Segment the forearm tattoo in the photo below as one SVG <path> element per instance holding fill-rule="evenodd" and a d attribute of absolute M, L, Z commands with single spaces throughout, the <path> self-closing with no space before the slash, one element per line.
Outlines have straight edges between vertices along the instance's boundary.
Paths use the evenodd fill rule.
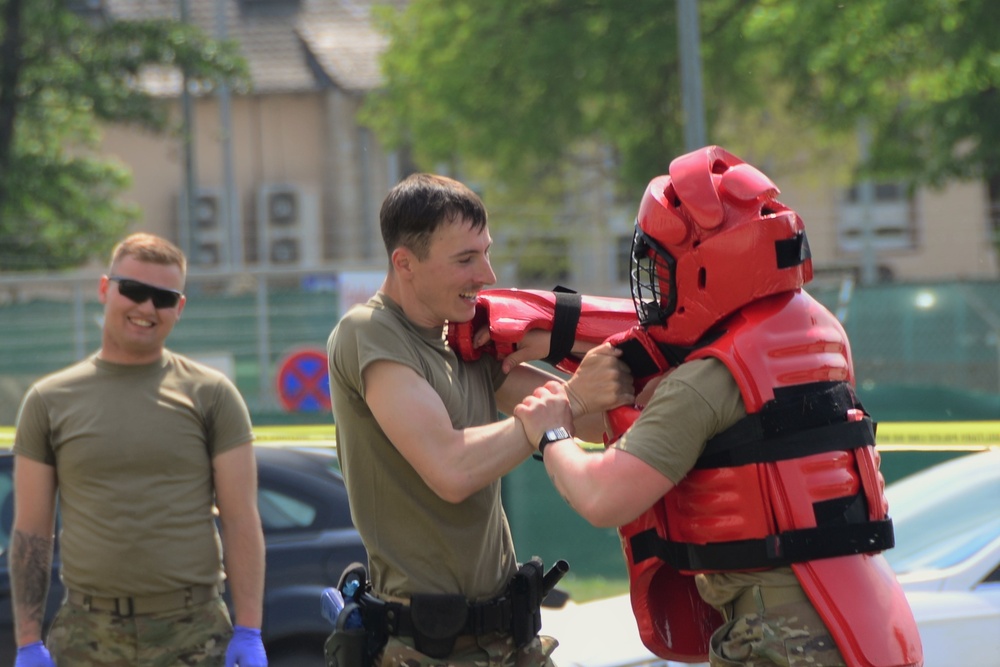
<path fill-rule="evenodd" d="M 12 534 L 10 557 L 11 582 L 16 630 L 17 635 L 32 628 L 40 631 L 43 619 L 46 599 L 48 594 L 53 554 L 53 537 L 45 537 L 16 530 Z"/>

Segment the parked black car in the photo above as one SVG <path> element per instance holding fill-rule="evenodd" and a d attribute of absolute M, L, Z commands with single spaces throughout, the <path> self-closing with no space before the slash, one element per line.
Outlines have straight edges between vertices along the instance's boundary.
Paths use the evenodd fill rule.
<path fill-rule="evenodd" d="M 319 667 L 324 664 L 322 646 L 331 629 L 320 613 L 320 592 L 326 587 L 335 585 L 345 567 L 355 561 L 366 562 L 366 554 L 359 535 L 352 524 L 346 492 L 334 450 L 318 448 L 255 446 L 259 479 L 258 503 L 267 549 L 264 613 L 262 634 L 271 667 Z M 9 574 L 7 558 L 13 514 L 12 474 L 13 457 L 8 450 L 0 452 L 0 619 L 0 664 L 13 664 L 15 651 Z M 63 590 L 58 574 L 58 550 L 57 546 L 46 620 L 51 621 L 61 601 Z"/>

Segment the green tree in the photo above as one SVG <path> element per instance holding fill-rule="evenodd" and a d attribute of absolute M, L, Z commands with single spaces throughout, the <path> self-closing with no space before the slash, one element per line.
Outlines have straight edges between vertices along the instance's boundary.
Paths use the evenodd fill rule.
<path fill-rule="evenodd" d="M 172 21 L 91 22 L 71 11 L 66 0 L 0 0 L 0 270 L 38 270 L 74 267 L 106 251 L 109 245 L 140 213 L 117 199 L 129 182 L 128 169 L 95 154 L 100 123 L 135 123 L 159 132 L 169 128 L 168 106 L 142 89 L 139 78 L 152 67 L 186 69 L 190 79 L 209 91 L 215 82 L 227 79 L 238 88 L 246 85 L 247 69 L 234 44 L 215 42 L 191 26 Z"/>
<path fill-rule="evenodd" d="M 411 145 L 416 162 L 426 167 L 458 157 L 490 163 L 490 173 L 510 186 L 539 186 L 590 141 L 612 147 L 614 171 L 633 191 L 667 168 L 670 159 L 683 151 L 682 103 L 678 58 L 675 2 L 660 0 L 531 0 L 412 0 L 405 12 L 382 15 L 391 44 L 382 62 L 387 81 L 382 94 L 370 96 L 365 116 L 388 145 Z M 717 0 L 700 4 L 704 68 L 708 72 L 705 98 L 709 125 L 729 99 L 760 100 L 760 90 L 746 72 L 755 68 L 746 61 L 739 30 L 753 4 L 740 0 Z"/>
<path fill-rule="evenodd" d="M 790 99 L 801 114 L 811 117 L 831 131 L 852 131 L 864 122 L 872 136 L 870 159 L 861 172 L 882 180 L 901 180 L 916 185 L 940 186 L 953 179 L 982 179 L 987 187 L 994 231 L 1000 230 L 1000 89 L 1000 4 L 992 0 L 866 0 L 862 2 L 795 2 L 787 0 L 765 0 L 752 12 L 744 30 L 748 40 L 773 54 L 772 63 L 791 87 Z"/>
<path fill-rule="evenodd" d="M 384 16 L 392 42 L 383 62 L 387 83 L 383 94 L 370 98 L 366 111 L 372 125 L 389 145 L 409 144 L 419 165 L 433 166 L 457 156 L 513 189 L 515 201 L 525 202 L 524 189 L 552 202 L 563 174 L 559 166 L 590 141 L 613 148 L 610 173 L 633 194 L 683 150 L 675 1 L 653 0 L 413 0 L 405 13 Z M 850 2 L 803 2 L 799 0 L 701 0 L 699 4 L 708 142 L 722 144 L 753 160 L 766 160 L 773 175 L 800 166 L 803 145 L 816 157 L 834 164 L 853 162 L 854 141 L 845 141 L 863 121 L 872 133 L 871 159 L 858 174 L 937 187 L 953 179 L 981 179 L 986 183 L 995 231 L 1000 229 L 1000 60 L 1000 4 L 992 0 L 870 0 Z"/>

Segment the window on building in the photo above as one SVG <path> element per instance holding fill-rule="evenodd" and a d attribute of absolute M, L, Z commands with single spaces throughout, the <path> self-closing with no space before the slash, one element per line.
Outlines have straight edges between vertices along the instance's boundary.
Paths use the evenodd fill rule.
<path fill-rule="evenodd" d="M 912 249 L 917 245 L 916 220 L 914 200 L 909 194 L 906 185 L 901 183 L 879 183 L 874 186 L 870 210 L 866 210 L 860 186 L 853 186 L 844 193 L 839 209 L 837 237 L 840 249 L 845 252 L 859 252 L 864 248 L 866 223 L 870 224 L 872 245 L 879 250 Z"/>

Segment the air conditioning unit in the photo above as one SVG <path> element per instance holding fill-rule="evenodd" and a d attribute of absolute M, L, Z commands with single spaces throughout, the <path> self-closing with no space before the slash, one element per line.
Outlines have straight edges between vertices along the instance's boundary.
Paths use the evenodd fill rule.
<path fill-rule="evenodd" d="M 271 192 L 267 198 L 268 209 L 267 214 L 269 223 L 274 226 L 294 225 L 298 221 L 301 196 L 298 192 L 292 189 Z"/>
<path fill-rule="evenodd" d="M 321 261 L 322 242 L 320 231 L 318 197 L 315 191 L 306 187 L 286 184 L 267 184 L 258 189 L 256 206 L 259 247 L 259 256 L 271 265 L 300 266 L 318 265 Z"/>
<path fill-rule="evenodd" d="M 281 265 L 295 264 L 299 263 L 301 253 L 299 239 L 285 238 L 272 241 L 270 248 L 270 263 Z"/>
<path fill-rule="evenodd" d="M 189 262 L 197 266 L 218 266 L 223 262 L 226 243 L 226 231 L 223 219 L 223 200 L 221 191 L 216 188 L 197 188 L 192 214 L 193 218 L 187 231 L 190 242 Z M 182 191 L 178 199 L 178 224 L 180 228 L 187 223 L 188 215 L 186 191 Z"/>

